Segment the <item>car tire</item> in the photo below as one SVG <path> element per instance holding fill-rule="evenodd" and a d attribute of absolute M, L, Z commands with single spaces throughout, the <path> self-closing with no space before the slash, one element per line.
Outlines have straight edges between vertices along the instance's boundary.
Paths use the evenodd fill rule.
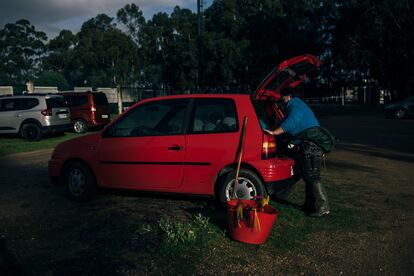
<path fill-rule="evenodd" d="M 72 200 L 82 202 L 88 201 L 92 199 L 96 192 L 96 180 L 94 175 L 90 169 L 87 165 L 81 162 L 73 162 L 66 166 L 65 166 L 62 179 L 63 183 L 64 191 L 66 197 Z"/>
<path fill-rule="evenodd" d="M 39 141 L 42 137 L 42 132 L 41 128 L 38 124 L 34 123 L 27 123 L 23 125 L 21 129 L 21 136 L 25 139 L 29 141 Z"/>
<path fill-rule="evenodd" d="M 73 124 L 73 129 L 76 133 L 81 134 L 86 132 L 87 130 L 87 126 L 85 121 L 81 119 L 77 119 L 79 120 L 75 120 L 75 122 Z"/>
<path fill-rule="evenodd" d="M 243 199 L 253 199 L 267 196 L 267 192 L 262 182 L 258 176 L 253 172 L 249 170 L 245 169 L 241 169 L 239 175 L 239 182 L 236 195 L 236 198 Z M 220 184 L 218 191 L 218 198 L 221 204 L 225 206 L 226 202 L 232 197 L 233 184 L 234 185 L 236 171 L 231 171 L 224 177 Z"/>
<path fill-rule="evenodd" d="M 400 119 L 404 118 L 404 116 L 405 118 L 407 114 L 407 110 L 405 108 L 401 108 L 397 110 L 396 110 L 394 114 L 395 118 Z"/>

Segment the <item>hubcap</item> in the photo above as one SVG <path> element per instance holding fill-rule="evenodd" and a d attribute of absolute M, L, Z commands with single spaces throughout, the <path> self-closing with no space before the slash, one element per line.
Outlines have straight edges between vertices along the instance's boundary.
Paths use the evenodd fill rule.
<path fill-rule="evenodd" d="M 37 129 L 34 127 L 28 127 L 27 132 L 27 137 L 31 139 L 35 138 L 37 135 Z"/>
<path fill-rule="evenodd" d="M 238 199 L 254 199 L 257 195 L 257 191 L 255 186 L 252 181 L 244 177 L 239 177 L 237 186 L 236 197 Z M 234 184 L 235 180 L 234 179 L 227 183 L 225 193 L 226 199 L 229 200 L 233 196 L 233 192 Z"/>
<path fill-rule="evenodd" d="M 74 128 L 75 132 L 80 133 L 84 131 L 84 127 L 85 127 L 83 122 L 81 121 L 76 121 L 74 124 Z"/>
<path fill-rule="evenodd" d="M 72 195 L 76 196 L 80 196 L 85 191 L 86 187 L 86 180 L 84 174 L 78 169 L 73 169 L 69 174 L 68 179 L 68 183 L 69 189 Z"/>

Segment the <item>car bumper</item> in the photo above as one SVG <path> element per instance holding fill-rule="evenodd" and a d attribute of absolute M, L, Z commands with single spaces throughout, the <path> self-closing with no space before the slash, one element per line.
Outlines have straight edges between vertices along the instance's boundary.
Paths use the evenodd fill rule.
<path fill-rule="evenodd" d="M 64 125 L 56 125 L 46 126 L 42 127 L 42 132 L 43 134 L 52 133 L 56 133 L 70 131 L 72 127 L 71 124 L 66 124 Z"/>
<path fill-rule="evenodd" d="M 263 160 L 252 162 L 251 163 L 259 172 L 263 179 L 265 183 L 279 181 L 291 178 L 294 174 L 294 160 L 289 158 L 272 158 L 274 159 Z"/>

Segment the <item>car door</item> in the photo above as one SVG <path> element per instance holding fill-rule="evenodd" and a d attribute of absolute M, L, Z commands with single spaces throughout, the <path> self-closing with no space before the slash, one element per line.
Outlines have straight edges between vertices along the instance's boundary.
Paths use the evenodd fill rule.
<path fill-rule="evenodd" d="M 235 102 L 233 99 L 217 98 L 201 98 L 195 99 L 194 106 L 194 110 L 189 123 L 188 132 L 186 136 L 186 162 L 183 187 L 182 189 L 189 193 L 200 194 L 211 194 L 212 184 L 217 171 L 227 164 L 234 162 L 236 149 L 238 145 L 239 139 L 238 131 L 239 129 Z"/>
<path fill-rule="evenodd" d="M 18 116 L 19 105 L 20 103 L 19 99 L 13 99 L 7 98 L 9 99 L 1 99 L 0 102 L 0 133 L 16 133 L 19 131 L 18 128 L 20 125 L 21 120 Z"/>
<path fill-rule="evenodd" d="M 152 190 L 172 190 L 182 184 L 186 148 L 184 132 L 185 120 L 187 114 L 189 99 L 175 99 L 146 102 L 133 108 L 121 117 L 104 132 L 99 149 L 100 170 L 104 186 L 126 188 Z"/>

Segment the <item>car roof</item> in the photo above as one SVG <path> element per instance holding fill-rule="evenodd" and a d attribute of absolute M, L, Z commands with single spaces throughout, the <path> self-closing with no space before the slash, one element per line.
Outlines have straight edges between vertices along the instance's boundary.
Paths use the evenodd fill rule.
<path fill-rule="evenodd" d="M 29 97 L 40 98 L 38 97 L 44 98 L 61 97 L 62 97 L 61 95 L 53 94 L 44 94 L 28 93 L 30 94 L 18 95 L 8 96 L 0 97 L 0 99 L 10 99 L 25 98 Z"/>
<path fill-rule="evenodd" d="M 58 93 L 60 94 L 58 95 L 64 95 L 62 96 L 70 95 L 68 96 L 78 95 L 82 95 L 99 94 L 105 94 L 101 91 L 85 91 L 81 92 L 69 91 L 62 91 Z"/>
<path fill-rule="evenodd" d="M 239 99 L 250 98 L 249 94 L 220 94 L 216 93 L 218 94 L 184 94 L 176 95 L 164 96 L 148 98 L 144 100 L 140 101 L 142 102 L 145 101 L 160 100 L 181 99 L 203 98 L 217 98 L 234 99 L 241 98 Z"/>

